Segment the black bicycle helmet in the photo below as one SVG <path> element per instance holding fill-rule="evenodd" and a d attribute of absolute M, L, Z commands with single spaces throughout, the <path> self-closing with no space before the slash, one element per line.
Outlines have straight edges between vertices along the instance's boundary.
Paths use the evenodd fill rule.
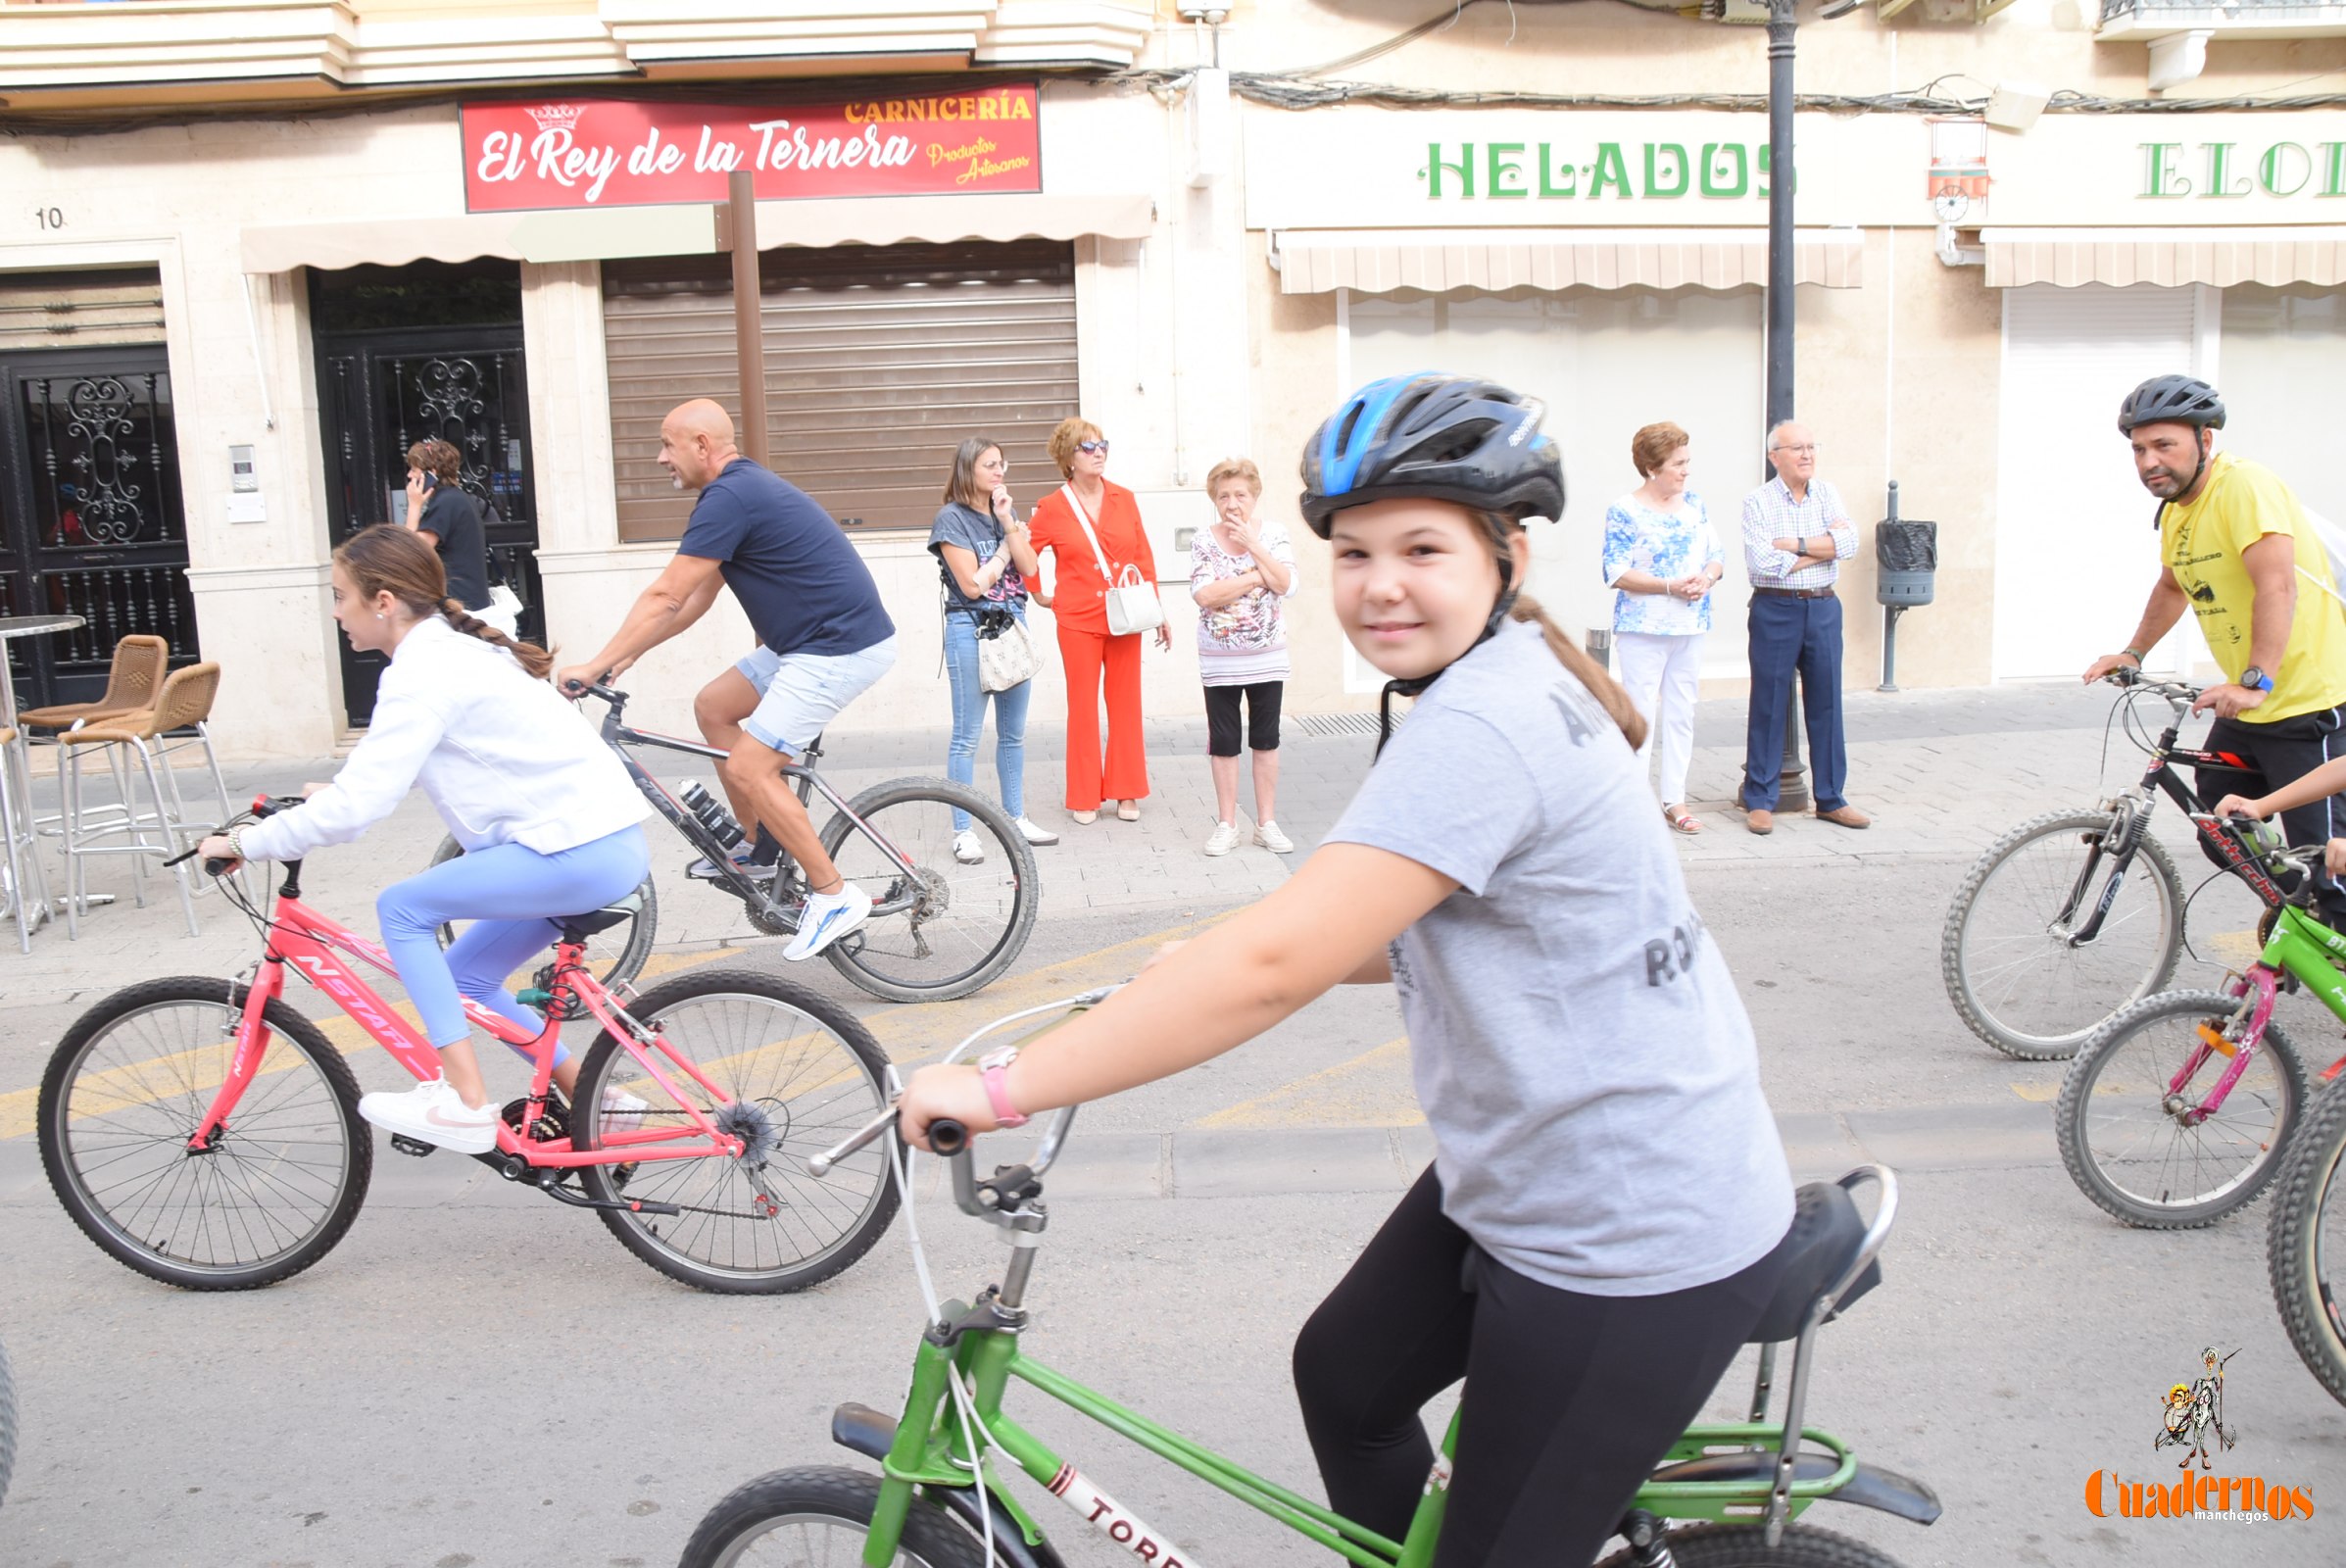
<path fill-rule="evenodd" d="M 1564 507 L 1563 475 L 1556 444 L 1539 430 L 1545 406 L 1487 380 L 1457 374 L 1420 372 L 1374 381 L 1350 396 L 1306 444 L 1301 465 L 1303 517 L 1323 540 L 1335 512 L 1391 498 L 1439 499 L 1519 522 L 1529 517 L 1558 518 Z"/>
<path fill-rule="evenodd" d="M 2129 435 L 2140 425 L 2161 422 L 2178 422 L 2197 428 L 2224 428 L 2227 413 L 2219 392 L 2202 379 L 2173 372 L 2144 380 L 2123 401 L 2118 419 L 2121 433 Z"/>

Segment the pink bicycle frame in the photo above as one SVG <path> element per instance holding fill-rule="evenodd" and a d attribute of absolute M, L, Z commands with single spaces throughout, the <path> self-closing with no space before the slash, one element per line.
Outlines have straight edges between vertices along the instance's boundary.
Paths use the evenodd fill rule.
<path fill-rule="evenodd" d="M 282 995 L 288 961 L 421 1082 L 441 1076 L 437 1051 L 344 961 L 347 955 L 396 978 L 396 970 L 383 950 L 297 900 L 280 894 L 273 911 L 268 948 L 244 1004 L 229 1071 L 188 1145 L 199 1152 L 226 1121 L 260 1067 L 270 1038 L 263 1015 L 268 1004 Z M 743 1141 L 718 1130 L 637 1039 L 638 1030 L 582 962 L 579 945 L 559 942 L 548 1022 L 535 1037 L 469 999 L 463 1002 L 468 1021 L 500 1041 L 526 1050 L 536 1060 L 523 1125 L 532 1127 L 542 1112 L 552 1080 L 562 1013 L 573 997 L 628 1051 L 688 1117 L 699 1138 L 679 1144 L 677 1128 L 614 1130 L 601 1134 L 599 1150 L 577 1151 L 569 1139 L 524 1139 L 501 1119 L 496 1130 L 498 1152 L 534 1168 L 562 1168 L 741 1154 Z M 655 1030 L 659 1054 L 722 1106 L 731 1098 Z"/>

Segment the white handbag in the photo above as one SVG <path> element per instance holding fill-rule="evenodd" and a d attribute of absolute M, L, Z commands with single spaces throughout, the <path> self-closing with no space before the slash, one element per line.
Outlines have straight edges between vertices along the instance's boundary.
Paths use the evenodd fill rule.
<path fill-rule="evenodd" d="M 1165 623 L 1164 610 L 1152 584 L 1149 583 L 1136 564 L 1113 567 L 1105 555 L 1092 521 L 1070 485 L 1061 487 L 1094 551 L 1105 585 L 1104 608 L 1110 635 L 1125 636 L 1153 629 Z"/>
<path fill-rule="evenodd" d="M 989 693 L 1006 691 L 1031 679 L 1038 669 L 1039 662 L 1028 630 L 1019 619 L 1004 611 L 1005 624 L 993 637 L 980 636 L 976 642 L 980 690 Z"/>

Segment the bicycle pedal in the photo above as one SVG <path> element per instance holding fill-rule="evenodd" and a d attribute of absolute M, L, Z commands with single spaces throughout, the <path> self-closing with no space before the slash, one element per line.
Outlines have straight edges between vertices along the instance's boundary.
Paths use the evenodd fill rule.
<path fill-rule="evenodd" d="M 398 1134 L 394 1134 L 389 1138 L 392 1149 L 401 1153 L 419 1158 L 435 1153 L 437 1146 Z"/>

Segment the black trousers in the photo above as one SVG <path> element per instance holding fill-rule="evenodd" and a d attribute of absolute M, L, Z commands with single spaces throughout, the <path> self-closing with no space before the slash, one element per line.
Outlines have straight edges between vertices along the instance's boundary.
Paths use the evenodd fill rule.
<path fill-rule="evenodd" d="M 1293 1367 L 1307 1431 L 1333 1509 L 1393 1540 L 1403 1539 L 1433 1464 L 1434 1450 L 1420 1416 L 1421 1405 L 1463 1376 L 1460 1436 L 1435 1568 L 1587 1568 L 1614 1533 L 1637 1488 L 1699 1412 L 1765 1307 L 1781 1265 L 1774 1254 L 1717 1283 L 1660 1296 L 1622 1298 L 1574 1293 L 1533 1281 L 1491 1258 L 1441 1212 L 1441 1186 L 1429 1168 L 1300 1332 Z"/>
<path fill-rule="evenodd" d="M 2202 766 L 2195 770 L 2195 787 L 2203 810 L 2229 793 L 2257 798 L 2297 780 L 2324 762 L 2346 755 L 2346 706 L 2261 724 L 2220 717 L 2213 722 L 2202 749 L 2239 757 L 2245 767 Z M 2290 846 L 2321 845 L 2333 836 L 2346 835 L 2346 812 L 2334 796 L 2280 813 L 2283 836 Z M 2325 920 L 2346 919 L 2346 889 L 2323 872 L 2317 880 L 2317 898 Z M 2203 839 L 2200 846 L 2213 863 L 2224 863 Z"/>

